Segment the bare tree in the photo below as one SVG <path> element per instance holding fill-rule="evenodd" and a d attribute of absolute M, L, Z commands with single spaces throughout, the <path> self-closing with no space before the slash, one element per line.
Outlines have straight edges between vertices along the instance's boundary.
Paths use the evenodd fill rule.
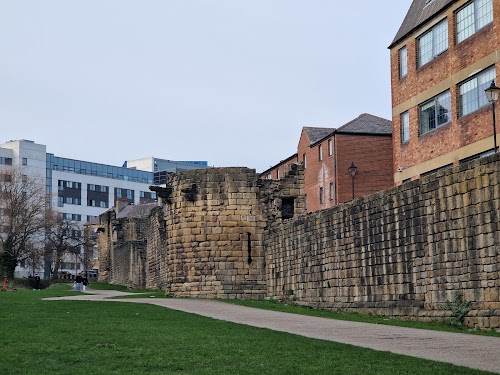
<path fill-rule="evenodd" d="M 28 174 L 24 174 L 25 170 L 15 167 L 8 167 L 0 170 L 0 273 L 12 279 L 16 266 L 29 255 L 30 240 L 33 244 L 42 240 L 45 221 L 44 217 L 46 204 L 45 184 L 41 178 Z"/>
<path fill-rule="evenodd" d="M 46 217 L 45 242 L 46 255 L 52 259 L 52 266 L 53 270 L 52 275 L 52 279 L 57 279 L 61 263 L 67 254 L 73 254 L 79 263 L 81 263 L 82 259 L 80 259 L 81 253 L 81 246 L 84 245 L 84 240 L 81 228 L 76 222 L 64 219 L 61 215 L 48 209 Z"/>

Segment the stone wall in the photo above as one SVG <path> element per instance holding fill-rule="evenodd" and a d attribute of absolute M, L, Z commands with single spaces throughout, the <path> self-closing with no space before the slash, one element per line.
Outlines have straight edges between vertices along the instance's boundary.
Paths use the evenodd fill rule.
<path fill-rule="evenodd" d="M 268 296 L 284 299 L 292 299 L 299 303 L 327 308 L 350 310 L 411 318 L 430 319 L 448 314 L 442 308 L 445 301 L 452 299 L 455 292 L 460 292 L 465 300 L 472 302 L 474 309 L 466 320 L 467 325 L 483 328 L 500 327 L 500 265 L 500 167 L 498 154 L 410 182 L 395 188 L 332 208 L 271 225 L 264 234 Z"/>
<path fill-rule="evenodd" d="M 98 241 L 100 264 L 99 281 L 127 286 L 131 288 L 142 288 L 146 287 L 147 271 L 147 237 L 151 230 L 151 224 L 155 203 L 135 206 L 126 206 L 120 205 L 100 215 L 96 229 L 99 234 Z"/>
<path fill-rule="evenodd" d="M 280 220 L 283 213 L 282 205 L 288 205 L 286 215 L 298 216 L 303 212 L 303 201 L 300 197 L 303 193 L 303 178 L 297 171 L 300 167 L 294 166 L 282 181 L 260 181 L 255 171 L 247 168 L 216 168 L 188 171 L 171 175 L 167 183 L 168 193 L 163 194 L 166 235 L 164 260 L 160 254 L 160 264 L 164 265 L 165 273 L 163 280 L 165 290 L 175 296 L 186 296 L 210 298 L 264 298 L 266 294 L 265 265 L 263 242 L 263 233 L 270 221 Z"/>

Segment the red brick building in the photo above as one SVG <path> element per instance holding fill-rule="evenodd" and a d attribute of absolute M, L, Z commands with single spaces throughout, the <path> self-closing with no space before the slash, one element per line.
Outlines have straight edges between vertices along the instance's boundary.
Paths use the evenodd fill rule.
<path fill-rule="evenodd" d="M 394 180 L 396 184 L 478 157 L 492 153 L 494 148 L 492 108 L 485 95 L 484 91 L 497 76 L 500 56 L 500 0 L 414 0 L 393 42 L 389 47 L 391 54 L 391 65 L 394 159 Z"/>
<path fill-rule="evenodd" d="M 302 162 L 305 167 L 305 178 L 306 209 L 310 212 L 334 206 L 353 198 L 353 179 L 349 173 L 349 168 L 353 162 L 357 169 L 354 178 L 354 197 L 366 195 L 389 188 L 393 186 L 392 171 L 392 126 L 390 121 L 368 114 L 362 114 L 357 118 L 338 128 L 324 128 L 304 127 L 299 141 L 297 153 L 261 173 L 261 178 L 278 179 L 284 176 L 289 165 L 296 162 Z"/>

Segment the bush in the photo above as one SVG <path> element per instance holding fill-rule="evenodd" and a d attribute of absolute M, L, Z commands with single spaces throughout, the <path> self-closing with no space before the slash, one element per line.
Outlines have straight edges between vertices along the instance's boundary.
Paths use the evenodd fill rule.
<path fill-rule="evenodd" d="M 462 292 L 456 291 L 454 294 L 452 301 L 446 301 L 444 305 L 444 309 L 450 311 L 452 314 L 451 324 L 455 325 L 463 325 L 465 318 L 472 308 L 470 302 L 463 300 Z"/>

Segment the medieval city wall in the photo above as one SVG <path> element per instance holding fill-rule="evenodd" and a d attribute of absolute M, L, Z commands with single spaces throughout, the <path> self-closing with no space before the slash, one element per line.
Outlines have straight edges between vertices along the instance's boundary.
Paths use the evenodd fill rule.
<path fill-rule="evenodd" d="M 374 195 L 357 199 L 342 205 L 273 224 L 265 232 L 267 296 L 282 299 L 291 299 L 298 303 L 326 308 L 348 310 L 410 318 L 431 319 L 449 314 L 442 308 L 445 301 L 452 300 L 455 292 L 460 292 L 465 300 L 472 303 L 473 309 L 466 320 L 467 324 L 481 328 L 500 327 L 500 224 L 499 220 L 500 198 L 500 166 L 498 154 L 422 178 Z"/>
<path fill-rule="evenodd" d="M 167 184 L 168 193 L 163 196 L 166 237 L 164 254 L 157 254 L 165 266 L 165 272 L 162 280 L 165 290 L 173 295 L 209 298 L 262 298 L 266 297 L 265 262 L 263 243 L 263 234 L 270 221 L 281 217 L 283 198 L 288 199 L 285 203 L 291 205 L 292 214 L 298 215 L 303 212 L 303 199 L 295 197 L 303 195 L 303 179 L 296 171 L 297 166 L 289 176 L 280 182 L 266 182 L 259 180 L 255 170 L 244 168 L 216 168 L 188 171 L 172 175 Z"/>

